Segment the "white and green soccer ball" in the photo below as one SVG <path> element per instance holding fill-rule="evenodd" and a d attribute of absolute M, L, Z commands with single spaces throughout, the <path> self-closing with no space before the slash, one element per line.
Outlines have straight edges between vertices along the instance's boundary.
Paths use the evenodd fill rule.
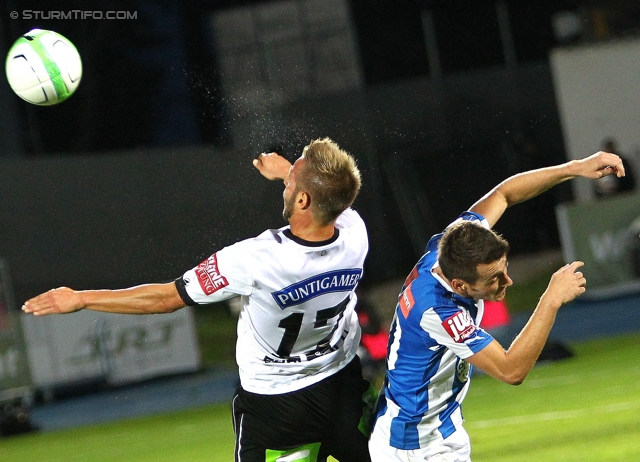
<path fill-rule="evenodd" d="M 72 42 L 56 32 L 38 29 L 33 29 L 18 39 L 11 48 L 7 56 L 5 68 L 8 82 L 14 92 L 21 98 L 30 103 L 44 106 L 55 105 L 69 98 L 76 90 L 80 82 L 82 74 L 82 64 L 80 56 Z"/>

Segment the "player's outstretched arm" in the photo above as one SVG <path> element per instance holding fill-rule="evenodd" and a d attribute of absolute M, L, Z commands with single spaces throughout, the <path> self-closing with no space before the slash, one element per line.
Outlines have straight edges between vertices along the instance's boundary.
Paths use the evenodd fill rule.
<path fill-rule="evenodd" d="M 291 168 L 291 163 L 286 159 L 276 153 L 262 153 L 258 158 L 253 160 L 253 164 L 260 172 L 264 177 L 270 180 L 277 180 L 279 179 L 284 180 L 288 175 Z"/>
<path fill-rule="evenodd" d="M 584 159 L 571 161 L 558 165 L 529 171 L 515 175 L 503 181 L 473 205 L 470 210 L 483 215 L 493 227 L 508 207 L 535 197 L 550 188 L 560 183 L 576 177 L 583 177 L 591 179 L 598 179 L 613 174 L 619 177 L 626 175 L 621 158 L 617 155 L 600 151 Z"/>
<path fill-rule="evenodd" d="M 76 291 L 67 287 L 63 287 L 51 290 L 26 301 L 22 307 L 23 312 L 39 316 L 53 314 L 60 314 L 71 313 L 82 309 L 125 314 L 139 314 L 170 313 L 185 306 L 178 292 L 174 282 L 163 284 L 148 284 L 120 290 L 96 290 Z"/>
<path fill-rule="evenodd" d="M 555 320 L 556 315 L 561 306 L 573 300 L 585 291 L 586 280 L 579 269 L 584 264 L 578 261 L 564 266 L 553 275 L 547 288 L 528 322 L 506 352 L 496 340 L 485 348 L 466 360 L 498 380 L 515 385 L 522 383 L 537 360 L 545 344 Z"/>

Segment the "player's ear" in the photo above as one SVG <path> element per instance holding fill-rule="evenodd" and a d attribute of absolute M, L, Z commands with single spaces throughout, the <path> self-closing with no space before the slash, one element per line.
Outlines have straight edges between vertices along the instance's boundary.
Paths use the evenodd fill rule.
<path fill-rule="evenodd" d="M 303 210 L 308 209 L 311 205 L 311 199 L 308 193 L 304 191 L 299 191 L 296 198 L 296 204 Z"/>
<path fill-rule="evenodd" d="M 451 286 L 454 291 L 466 294 L 467 293 L 468 285 L 467 283 L 460 279 L 454 278 L 451 282 Z"/>

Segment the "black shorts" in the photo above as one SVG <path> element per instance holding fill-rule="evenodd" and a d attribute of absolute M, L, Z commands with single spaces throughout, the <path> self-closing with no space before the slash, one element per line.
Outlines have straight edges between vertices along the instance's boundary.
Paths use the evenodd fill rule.
<path fill-rule="evenodd" d="M 296 458 L 288 458 L 285 460 L 298 460 L 307 462 L 324 461 L 330 455 L 341 462 L 370 462 L 367 430 L 364 426 L 366 410 L 365 400 L 371 396 L 372 390 L 369 383 L 362 377 L 360 361 L 357 356 L 341 371 L 309 387 L 289 393 L 273 395 L 264 395 L 247 392 L 238 386 L 233 401 L 234 430 L 236 437 L 235 462 L 271 462 L 286 454 L 297 454 Z"/>

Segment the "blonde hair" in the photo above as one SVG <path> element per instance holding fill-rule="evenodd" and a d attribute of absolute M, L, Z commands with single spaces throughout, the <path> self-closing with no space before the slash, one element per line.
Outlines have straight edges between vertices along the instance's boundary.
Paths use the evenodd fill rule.
<path fill-rule="evenodd" d="M 297 190 L 302 190 L 308 193 L 311 199 L 311 210 L 316 220 L 322 225 L 326 225 L 332 222 L 346 209 L 352 205 L 360 189 L 361 183 L 360 172 L 353 157 L 345 151 L 329 138 L 315 139 L 303 149 L 305 164 L 296 179 Z"/>

